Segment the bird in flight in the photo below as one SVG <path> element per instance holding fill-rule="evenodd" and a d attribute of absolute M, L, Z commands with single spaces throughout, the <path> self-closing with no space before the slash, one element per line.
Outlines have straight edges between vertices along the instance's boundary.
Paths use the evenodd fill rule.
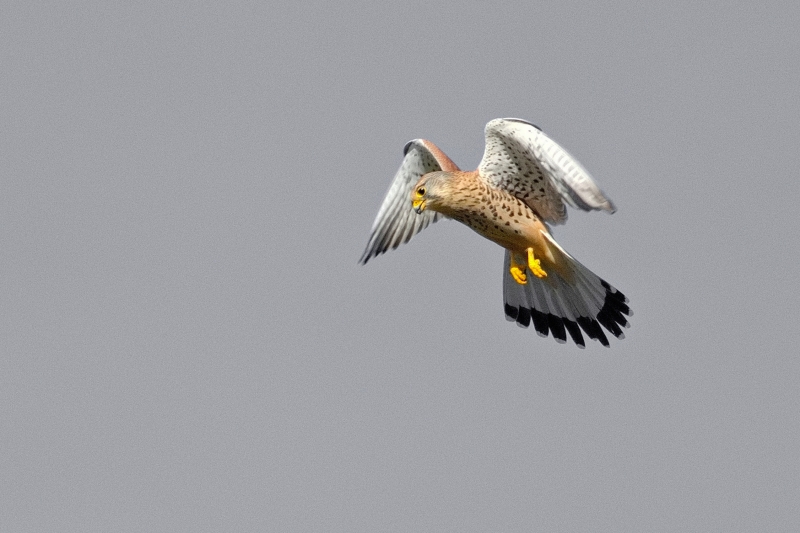
<path fill-rule="evenodd" d="M 365 265 L 368 260 L 408 241 L 427 226 L 443 217 L 457 220 L 505 249 L 503 281 L 504 309 L 506 318 L 522 327 L 532 326 L 541 337 L 550 334 L 559 342 L 566 343 L 567 333 L 580 348 L 586 347 L 582 333 L 608 347 L 609 341 L 601 325 L 619 339 L 625 338 L 621 327 L 630 327 L 626 317 L 632 314 L 625 296 L 572 257 L 552 237 L 548 224 L 563 224 L 567 218 L 567 206 L 587 211 L 602 210 L 613 213 L 616 209 L 583 167 L 559 145 L 534 125 L 519 119 L 494 119 L 485 126 L 485 153 L 476 171 L 462 171 L 432 142 L 422 139 L 411 140 L 404 148 L 404 159 L 390 186 L 373 224 L 369 240 L 360 262 Z"/>

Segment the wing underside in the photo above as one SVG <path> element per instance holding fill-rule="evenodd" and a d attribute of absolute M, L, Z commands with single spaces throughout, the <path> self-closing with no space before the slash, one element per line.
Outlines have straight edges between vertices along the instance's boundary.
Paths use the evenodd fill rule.
<path fill-rule="evenodd" d="M 432 223 L 440 219 L 443 216 L 433 211 L 425 211 L 419 215 L 413 211 L 411 204 L 411 193 L 414 186 L 423 174 L 443 170 L 458 170 L 457 166 L 437 147 L 429 141 L 417 139 L 406 143 L 403 162 L 395 175 L 372 226 L 370 238 L 360 261 L 363 265 L 371 258 L 396 248 L 401 244 L 408 242 L 411 238 Z"/>
<path fill-rule="evenodd" d="M 534 125 L 519 119 L 495 119 L 488 123 L 485 130 L 486 144 L 484 156 L 479 167 L 479 174 L 493 186 L 504 189 L 522 200 L 547 222 L 560 225 L 567 220 L 566 205 L 583 210 L 603 210 L 613 213 L 615 209 L 612 202 L 606 197 L 589 174 L 576 159 Z"/>

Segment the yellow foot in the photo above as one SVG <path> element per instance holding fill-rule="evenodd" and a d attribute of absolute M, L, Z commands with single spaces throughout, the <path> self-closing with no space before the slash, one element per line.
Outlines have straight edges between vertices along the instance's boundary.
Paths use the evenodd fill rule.
<path fill-rule="evenodd" d="M 525 285 L 527 282 L 526 270 L 527 266 L 523 256 L 515 253 L 511 253 L 509 270 L 512 277 L 518 284 Z"/>
<path fill-rule="evenodd" d="M 528 266 L 532 273 L 538 278 L 542 278 L 547 277 L 547 273 L 541 268 L 540 259 L 534 259 L 533 248 L 527 248 L 528 258 Z"/>
<path fill-rule="evenodd" d="M 517 283 L 522 285 L 526 284 L 527 277 L 523 270 L 516 266 L 510 266 L 510 272 L 512 276 Z"/>

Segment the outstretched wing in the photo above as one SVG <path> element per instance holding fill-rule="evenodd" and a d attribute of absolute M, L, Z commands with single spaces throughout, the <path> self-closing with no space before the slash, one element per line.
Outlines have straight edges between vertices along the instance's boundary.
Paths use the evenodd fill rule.
<path fill-rule="evenodd" d="M 613 213 L 615 208 L 578 161 L 534 125 L 519 119 L 508 118 L 491 120 L 485 127 L 486 148 L 478 170 L 480 175 L 493 186 L 504 189 L 522 200 L 547 222 L 559 225 L 567 220 L 566 204 L 585 211 L 604 210 Z"/>
<path fill-rule="evenodd" d="M 423 174 L 436 171 L 454 171 L 459 169 L 439 148 L 429 141 L 417 139 L 407 143 L 404 149 L 405 157 L 391 184 L 373 224 L 369 240 L 360 261 L 363 265 L 371 258 L 397 247 L 401 244 L 407 242 L 416 234 L 443 216 L 431 210 L 427 210 L 420 214 L 413 211 L 411 203 L 411 190 Z"/>

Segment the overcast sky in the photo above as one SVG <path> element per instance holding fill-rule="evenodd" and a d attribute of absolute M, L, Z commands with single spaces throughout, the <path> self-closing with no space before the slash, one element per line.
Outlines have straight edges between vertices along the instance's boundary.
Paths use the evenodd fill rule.
<path fill-rule="evenodd" d="M 800 531 L 800 374 L 798 298 L 800 167 L 800 7 L 795 3 L 516 2 L 8 2 L 0 11 L 0 531 L 44 531 Z M 428 138 L 464 169 L 475 169 L 483 153 L 483 125 L 499 116 L 533 121 L 582 162 L 617 206 L 617 214 L 573 212 L 554 235 L 571 254 L 627 295 L 634 313 L 626 339 L 581 350 L 504 321 L 502 304 L 502 249 L 453 221 L 437 223 L 397 250 L 358 266 L 373 219 L 410 138 Z"/>

